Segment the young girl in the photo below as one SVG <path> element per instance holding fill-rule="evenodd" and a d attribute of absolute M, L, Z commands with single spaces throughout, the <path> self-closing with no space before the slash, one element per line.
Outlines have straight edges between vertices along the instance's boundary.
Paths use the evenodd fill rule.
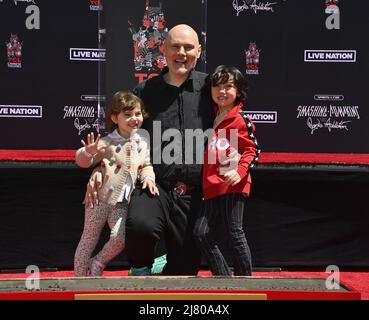
<path fill-rule="evenodd" d="M 214 133 L 208 144 L 205 153 L 203 171 L 203 188 L 204 202 L 203 209 L 196 222 L 195 229 L 195 235 L 202 251 L 207 260 L 210 269 L 213 275 L 231 275 L 230 269 L 218 246 L 218 241 L 229 243 L 234 269 L 234 275 L 251 275 L 252 271 L 251 253 L 243 229 L 243 222 L 244 206 L 250 191 L 251 178 L 249 169 L 254 166 L 260 152 L 254 133 L 255 128 L 252 122 L 242 111 L 247 95 L 247 81 L 239 70 L 233 67 L 221 65 L 216 68 L 213 74 L 209 75 L 208 82 L 211 87 L 211 96 L 216 105 L 215 109 L 216 115 L 214 122 Z M 219 167 L 219 160 L 236 150 L 240 153 L 238 164 L 225 168 Z M 220 235 L 223 239 L 217 239 Z"/>
<path fill-rule="evenodd" d="M 138 177 L 143 184 L 143 190 L 147 187 L 152 195 L 159 195 L 158 189 L 155 184 L 155 177 L 150 160 L 150 152 L 146 142 L 136 131 L 141 127 L 145 114 L 144 105 L 141 99 L 131 93 L 119 91 L 114 95 L 108 110 L 106 120 L 107 128 L 111 133 L 101 139 L 99 134 L 95 140 L 93 132 L 87 135 L 87 143 L 81 139 L 83 146 L 76 153 L 76 163 L 81 167 L 86 168 L 100 163 L 100 167 L 94 170 L 101 170 L 103 174 L 102 186 L 98 190 L 99 204 L 92 207 L 86 206 L 85 211 L 85 220 L 83 233 L 75 253 L 74 264 L 75 276 L 100 276 L 107 264 L 123 250 L 125 241 L 125 225 L 128 203 Z M 98 254 L 91 259 L 91 255 L 99 239 L 102 229 L 107 221 L 111 230 L 109 240 Z"/>

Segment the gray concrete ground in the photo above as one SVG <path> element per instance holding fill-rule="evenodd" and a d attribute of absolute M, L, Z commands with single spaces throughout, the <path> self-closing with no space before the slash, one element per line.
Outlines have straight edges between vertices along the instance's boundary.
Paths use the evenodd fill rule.
<path fill-rule="evenodd" d="M 296 278 L 274 277 L 175 277 L 155 276 L 147 277 L 133 277 L 107 277 L 65 278 L 44 278 L 39 280 L 39 289 L 34 289 L 38 291 L 68 291 L 91 290 L 197 290 L 287 290 L 330 291 L 334 290 L 339 291 L 350 291 L 344 285 L 337 283 L 335 288 L 327 289 L 326 278 Z M 23 292 L 33 288 L 37 288 L 37 280 L 31 279 L 0 279 L 0 292 Z"/>

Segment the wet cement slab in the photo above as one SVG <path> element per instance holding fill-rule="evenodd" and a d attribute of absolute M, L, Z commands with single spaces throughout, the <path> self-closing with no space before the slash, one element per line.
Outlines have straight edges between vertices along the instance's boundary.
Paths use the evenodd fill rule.
<path fill-rule="evenodd" d="M 168 277 L 164 276 L 136 277 L 129 277 L 111 277 L 59 278 L 44 278 L 39 280 L 39 289 L 36 291 L 74 291 L 97 290 L 128 290 L 132 291 L 151 290 L 155 291 L 178 290 L 199 290 L 286 290 L 323 291 L 333 291 L 331 290 L 346 292 L 351 290 L 337 281 L 332 288 L 332 283 L 327 283 L 327 279 L 323 278 L 297 278 L 275 277 Z M 31 291 L 27 288 L 33 287 L 37 279 L 27 278 L 29 279 L 0 279 L 0 292 L 20 292 Z"/>

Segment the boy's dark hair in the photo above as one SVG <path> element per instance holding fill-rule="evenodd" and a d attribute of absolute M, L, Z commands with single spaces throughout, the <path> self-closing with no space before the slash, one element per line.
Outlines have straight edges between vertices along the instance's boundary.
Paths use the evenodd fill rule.
<path fill-rule="evenodd" d="M 220 65 L 207 77 L 206 82 L 209 88 L 221 84 L 226 84 L 229 80 L 230 76 L 233 76 L 233 81 L 237 89 L 240 96 L 236 98 L 235 104 L 238 105 L 241 101 L 245 105 L 247 101 L 248 97 L 248 89 L 249 89 L 247 80 L 241 72 L 237 68 L 230 66 L 224 65 Z"/>
<path fill-rule="evenodd" d="M 140 106 L 144 120 L 148 117 L 148 114 L 146 113 L 144 104 L 142 100 L 137 96 L 130 92 L 123 91 L 119 91 L 114 94 L 111 102 L 108 108 L 106 117 L 106 121 L 107 131 L 111 132 L 118 127 L 111 119 L 111 115 L 117 115 L 123 111 L 129 110 L 130 111 L 134 109 L 138 105 Z"/>

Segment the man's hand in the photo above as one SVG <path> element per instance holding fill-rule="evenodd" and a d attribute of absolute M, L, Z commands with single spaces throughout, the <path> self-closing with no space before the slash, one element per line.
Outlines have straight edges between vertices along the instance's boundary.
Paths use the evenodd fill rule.
<path fill-rule="evenodd" d="M 241 177 L 240 176 L 236 170 L 232 170 L 227 172 L 224 174 L 224 179 L 226 183 L 232 186 L 234 186 L 240 182 L 241 181 Z"/>
<path fill-rule="evenodd" d="M 151 194 L 155 196 L 155 195 L 159 195 L 159 191 L 154 182 L 150 179 L 145 179 L 143 183 L 142 189 L 146 189 L 147 186 Z"/>
<path fill-rule="evenodd" d="M 99 203 L 98 194 L 98 189 L 101 188 L 102 184 L 102 173 L 99 171 L 94 171 L 91 176 L 88 182 L 84 199 L 82 203 L 84 204 L 85 208 L 93 208 L 96 204 L 96 207 Z"/>

